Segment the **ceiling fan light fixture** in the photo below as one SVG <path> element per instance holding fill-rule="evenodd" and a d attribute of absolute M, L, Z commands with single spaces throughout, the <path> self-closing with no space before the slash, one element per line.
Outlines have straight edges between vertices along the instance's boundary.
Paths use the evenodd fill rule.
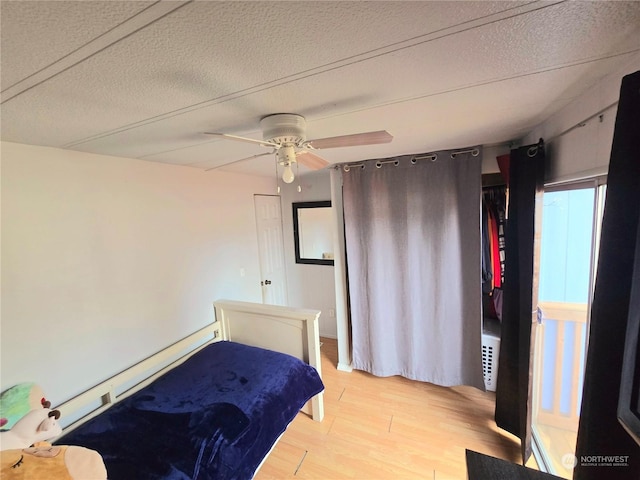
<path fill-rule="evenodd" d="M 292 164 L 296 162 L 296 151 L 294 145 L 284 145 L 277 150 L 277 155 L 278 163 L 284 166 L 284 165 L 288 164 Z"/>
<path fill-rule="evenodd" d="M 265 116 L 260 121 L 260 125 L 263 135 L 263 140 L 222 133 L 210 132 L 205 133 L 231 140 L 271 147 L 276 154 L 276 171 L 279 165 L 286 169 L 282 179 L 287 183 L 293 182 L 295 176 L 291 168 L 295 164 L 301 163 L 310 170 L 319 170 L 329 165 L 328 161 L 309 150 L 369 145 L 392 142 L 393 136 L 384 130 L 322 138 L 311 140 L 306 140 L 306 121 L 302 115 L 287 113 L 279 113 Z M 258 154 L 240 161 L 267 154 Z M 233 161 L 223 165 L 237 162 Z"/>
<path fill-rule="evenodd" d="M 284 169 L 282 177 L 282 179 L 285 183 L 289 184 L 293 182 L 295 178 L 295 176 L 292 169 L 291 164 L 288 163 L 284 165 Z"/>
<path fill-rule="evenodd" d="M 294 173 L 291 167 L 296 161 L 296 153 L 295 149 L 293 145 L 286 145 L 277 150 L 277 159 L 278 163 L 284 167 L 282 179 L 285 183 L 291 183 L 294 181 L 295 177 Z"/>

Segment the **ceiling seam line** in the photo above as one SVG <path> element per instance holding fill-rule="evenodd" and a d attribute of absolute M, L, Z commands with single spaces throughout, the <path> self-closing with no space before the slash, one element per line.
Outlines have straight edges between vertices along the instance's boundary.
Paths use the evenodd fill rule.
<path fill-rule="evenodd" d="M 181 115 L 239 98 L 261 92 L 267 89 L 277 87 L 333 71 L 404 50 L 451 36 L 466 32 L 502 21 L 509 20 L 516 17 L 558 5 L 567 2 L 562 0 L 555 3 L 546 5 L 509 16 L 466 28 L 408 45 L 389 50 L 390 46 L 397 45 L 413 39 L 407 40 L 349 57 L 327 64 L 293 74 L 289 76 L 276 79 L 222 96 L 200 102 L 168 112 L 163 113 L 116 129 L 65 144 L 63 148 L 71 147 L 100 139 Z M 494 14 L 478 18 L 447 28 L 447 31 L 462 25 L 502 13 L 509 10 L 505 10 Z M 358 58 L 376 51 L 380 53 L 362 58 Z M 423 36 L 431 35 L 444 30 L 437 30 Z M 523 6 L 528 6 L 540 2 L 531 2 Z M 350 62 L 346 60 L 357 59 Z"/>
<path fill-rule="evenodd" d="M 358 109 L 329 117 L 332 118 L 349 114 L 402 103 L 432 97 L 448 94 L 461 91 L 525 77 L 573 67 L 596 62 L 634 53 L 640 51 L 640 49 L 635 50 L 629 51 L 613 55 L 565 65 L 549 67 L 545 69 L 504 78 L 491 80 L 477 83 L 456 88 L 419 96 L 402 99 L 383 103 L 362 109 Z M 214 143 L 211 141 L 207 141 L 171 150 L 135 157 L 141 159 L 148 156 L 177 151 L 208 143 Z M 137 126 L 114 133 L 111 133 L 95 139 L 95 140 L 119 133 L 123 133 L 131 129 L 137 128 Z M 160 119 L 153 122 L 154 123 L 163 119 Z"/>
<path fill-rule="evenodd" d="M 412 101 L 455 92 L 502 82 L 550 72 L 597 62 L 635 53 L 640 52 L 640 48 L 599 57 L 562 65 L 549 67 L 535 71 L 482 82 L 452 89 L 424 95 L 407 98 L 380 104 L 376 106 L 364 108 L 335 116 L 341 116 L 350 113 L 368 110 L 374 108 Z"/>
<path fill-rule="evenodd" d="M 544 4 L 540 7 L 519 12 L 505 16 L 501 16 L 507 12 L 516 9 L 522 10 L 532 5 L 541 3 L 537 0 L 528 3 L 496 12 L 491 14 L 478 17 L 450 26 L 435 30 L 431 32 L 416 36 L 357 54 L 346 57 L 339 60 L 297 73 L 302 74 L 314 70 L 330 66 L 336 63 L 346 62 L 344 66 L 349 66 L 362 61 L 388 54 L 395 53 L 402 50 L 445 38 L 496 23 L 502 21 L 509 20 L 518 16 L 536 12 L 543 9 L 552 7 L 567 2 L 567 0 L 561 0 L 548 4 Z M 481 23 L 485 19 L 498 16 L 502 17 Z M 393 49 L 395 47 L 409 42 L 414 42 L 407 45 Z M 472 23 L 478 23 L 467 27 L 463 26 Z M 347 62 L 355 58 L 355 62 Z M 425 37 L 433 37 L 422 40 Z"/>
<path fill-rule="evenodd" d="M 143 13 L 157 4 L 162 0 L 157 0 L 153 4 L 146 7 L 132 16 L 122 21 L 108 30 L 97 36 L 87 41 L 82 45 L 63 55 L 47 65 L 32 73 L 0 91 L 0 94 L 14 87 L 47 69 L 52 67 L 57 63 L 82 49 L 91 43 L 110 33 Z"/>
<path fill-rule="evenodd" d="M 344 62 L 352 59 L 356 59 L 354 62 L 346 63 L 345 66 L 349 66 L 359 62 L 398 52 L 406 49 L 411 48 L 427 43 L 463 33 L 497 23 L 532 13 L 567 2 L 567 0 L 560 0 L 550 4 L 544 4 L 538 8 L 522 11 L 506 16 L 480 23 L 485 19 L 498 16 L 504 13 L 517 8 L 522 9 L 528 6 L 539 3 L 535 1 L 520 6 L 505 10 L 492 14 L 483 16 L 425 34 L 394 43 L 345 58 L 337 62 Z M 402 46 L 389 50 L 395 46 L 410 42 L 415 41 L 408 45 Z M 463 25 L 477 22 L 477 24 L 462 28 Z M 357 58 L 368 54 L 373 54 L 365 58 Z M 429 36 L 434 37 L 416 41 L 417 40 Z M 317 68 L 332 65 L 327 64 Z"/>
<path fill-rule="evenodd" d="M 1 101 L 0 106 L 10 101 L 40 85 L 52 79 L 83 62 L 91 58 L 134 34 L 135 34 L 160 20 L 181 8 L 192 2 L 194 0 L 189 0 L 185 3 L 181 4 L 172 10 L 154 19 L 150 22 L 138 28 L 115 40 L 111 43 L 95 51 L 72 64 L 56 72 L 50 76 L 30 86 L 10 97 Z M 160 0 L 149 7 L 148 8 L 160 3 Z M 146 10 L 146 9 L 138 13 L 140 14 Z M 130 17 L 130 19 L 135 18 L 136 17 Z M 66 58 L 66 56 L 60 59 Z M 35 73 L 31 75 L 32 77 Z"/>
<path fill-rule="evenodd" d="M 546 69 L 522 74 L 509 77 L 482 82 L 453 89 L 437 92 L 430 94 L 393 101 L 379 104 L 366 108 L 354 110 L 329 117 L 320 117 L 319 119 L 333 118 L 350 114 L 387 106 L 426 98 L 439 96 L 502 82 L 550 72 L 587 64 L 609 59 L 638 52 L 640 48 L 634 50 L 608 56 L 566 65 L 551 67 Z M 206 141 L 179 148 L 161 151 L 134 157 L 143 160 L 147 157 L 178 151 L 210 143 L 214 143 L 220 140 L 214 140 L 212 141 Z"/>

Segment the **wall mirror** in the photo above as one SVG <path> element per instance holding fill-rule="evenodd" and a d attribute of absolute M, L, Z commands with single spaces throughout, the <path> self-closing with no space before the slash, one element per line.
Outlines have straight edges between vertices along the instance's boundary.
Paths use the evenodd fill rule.
<path fill-rule="evenodd" d="M 333 231 L 331 201 L 316 201 L 314 202 L 303 202 L 293 203 L 293 226 L 296 263 L 326 265 L 334 265 L 333 254 Z"/>

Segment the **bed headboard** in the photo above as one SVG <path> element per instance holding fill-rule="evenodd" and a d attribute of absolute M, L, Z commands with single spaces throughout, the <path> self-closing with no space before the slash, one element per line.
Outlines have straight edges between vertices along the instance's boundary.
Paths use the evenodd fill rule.
<path fill-rule="evenodd" d="M 321 312 L 317 310 L 225 300 L 214 301 L 216 320 L 220 321 L 224 339 L 285 353 L 300 359 L 314 367 L 322 377 L 321 366 L 318 318 Z M 323 406 L 323 394 L 321 393 L 311 399 L 311 405 L 302 410 L 312 415 L 314 420 L 321 421 L 324 415 Z"/>
<path fill-rule="evenodd" d="M 282 352 L 296 357 L 312 365 L 320 372 L 320 363 L 318 319 L 321 312 L 317 310 L 292 308 L 288 307 L 233 301 L 222 300 L 214 302 L 216 320 L 221 322 L 224 338 L 229 340 Z"/>

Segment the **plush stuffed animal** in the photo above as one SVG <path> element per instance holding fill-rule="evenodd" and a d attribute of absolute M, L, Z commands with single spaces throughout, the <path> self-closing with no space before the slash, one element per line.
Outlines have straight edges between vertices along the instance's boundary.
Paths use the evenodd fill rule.
<path fill-rule="evenodd" d="M 61 434 L 62 430 L 57 421 L 60 416 L 60 412 L 56 410 L 52 410 L 48 408 L 40 408 L 29 412 L 16 422 L 10 430 L 0 432 L 0 450 L 19 449 L 27 448 L 38 442 L 47 440 L 55 437 Z"/>
<path fill-rule="evenodd" d="M 45 405 L 44 393 L 40 386 L 32 382 L 18 384 L 4 391 L 0 395 L 0 428 L 7 430 L 11 429 L 15 424 L 19 420 L 30 411 L 37 409 L 43 406 L 50 409 L 50 405 Z"/>
<path fill-rule="evenodd" d="M 96 451 L 77 446 L 52 446 L 45 442 L 31 448 L 6 450 L 0 452 L 0 478 L 6 480 L 107 480 L 107 472 L 102 458 Z"/>
<path fill-rule="evenodd" d="M 11 429 L 0 431 L 0 479 L 5 480 L 107 480 L 107 474 L 104 462 L 98 452 L 80 446 L 54 446 L 44 441 L 62 434 L 62 429 L 57 421 L 61 415 L 59 411 L 50 409 L 51 404 L 41 396 L 40 404 L 17 420 L 11 422 Z M 0 397 L 4 411 L 15 410 L 7 401 L 6 391 Z M 22 392 L 17 396 L 12 393 L 22 409 L 26 399 Z M 34 406 L 34 399 L 29 399 L 27 405 Z"/>

